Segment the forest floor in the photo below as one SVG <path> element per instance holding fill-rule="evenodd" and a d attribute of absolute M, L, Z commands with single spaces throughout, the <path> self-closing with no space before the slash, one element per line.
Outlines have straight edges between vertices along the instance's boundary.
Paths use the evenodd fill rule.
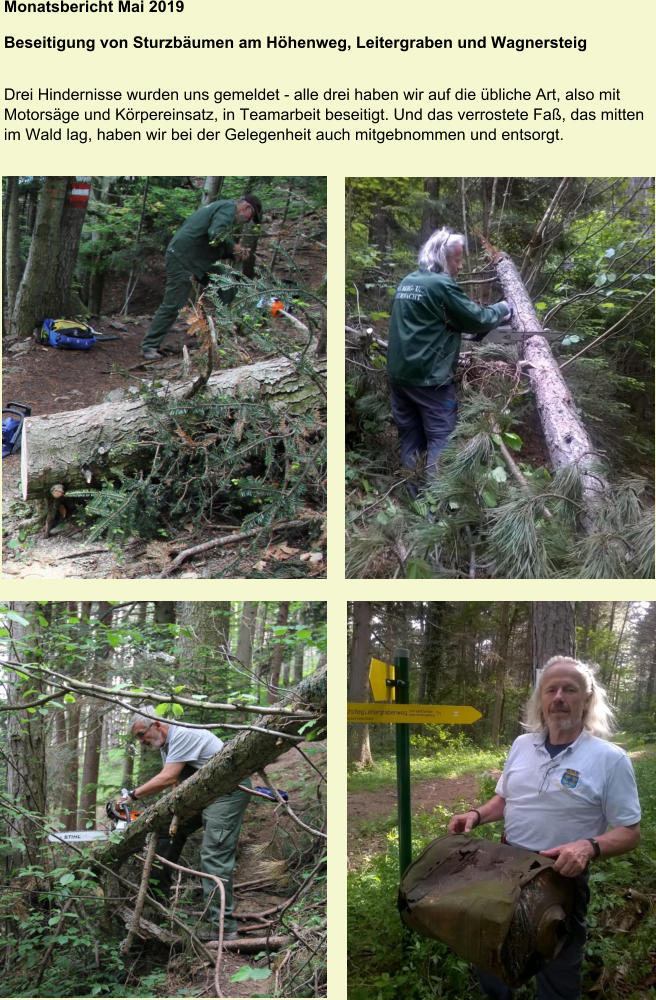
<path fill-rule="evenodd" d="M 298 887 L 297 872 L 293 871 L 297 859 L 284 849 L 289 836 L 286 817 L 275 804 L 254 796 L 245 813 L 234 874 L 235 914 L 258 914 L 284 905 Z M 185 950 L 179 952 L 170 959 L 159 944 L 146 942 L 142 958 L 136 963 L 140 976 L 148 966 L 153 971 L 159 968 L 158 957 L 167 968 L 167 980 L 161 995 L 172 997 L 188 995 L 199 996 L 209 987 L 212 996 L 214 969 Z M 267 775 L 272 784 L 288 793 L 290 805 L 296 814 L 311 824 L 316 820 L 315 782 L 308 771 L 308 766 L 293 748 L 267 767 Z M 224 949 L 221 957 L 220 980 L 223 996 L 236 997 L 272 996 L 274 977 L 259 981 L 247 980 L 231 983 L 231 977 L 244 966 L 267 970 L 266 958 Z M 312 756 L 313 763 L 325 774 L 327 753 L 324 744 L 303 744 L 304 751 Z M 189 840 L 186 850 L 187 859 L 180 862 L 197 868 L 195 849 L 200 840 L 200 833 Z M 202 905 L 199 887 L 194 893 L 194 917 L 199 917 Z M 271 933 L 287 935 L 289 931 L 273 923 Z M 246 936 L 254 921 L 246 920 L 242 925 Z M 271 955 L 271 964 L 277 966 L 280 956 Z M 216 953 L 216 945 L 208 945 L 208 951 Z M 258 936 L 263 932 L 251 930 L 251 934 Z M 288 917 L 287 926 L 295 922 Z M 259 783 L 254 775 L 253 786 Z"/>
<path fill-rule="evenodd" d="M 115 340 L 97 342 L 90 351 L 63 351 L 44 346 L 32 340 L 5 345 L 3 353 L 2 394 L 5 407 L 10 400 L 28 405 L 33 416 L 79 410 L 116 397 L 127 388 L 155 378 L 176 381 L 183 378 L 182 347 L 187 347 L 192 358 L 204 369 L 205 359 L 182 314 L 165 340 L 166 357 L 162 362 L 145 362 L 141 356 L 141 341 L 162 298 L 165 285 L 164 256 L 148 262 L 130 304 L 130 315 L 120 314 L 125 282 L 119 276 L 106 285 L 103 302 L 107 312 L 88 320 L 99 334 L 116 336 Z M 3 546 L 2 575 L 13 578 L 155 578 L 170 562 L 171 554 L 213 537 L 212 525 L 205 532 L 170 540 L 170 544 L 131 538 L 119 548 L 105 543 L 86 544 L 84 530 L 70 520 L 59 523 L 47 539 L 39 530 L 25 529 L 34 507 L 20 500 L 20 453 L 3 460 Z M 192 578 L 248 575 L 262 563 L 268 563 L 269 575 L 278 575 L 275 569 L 297 571 L 288 575 L 317 576 L 325 573 L 325 563 L 299 562 L 304 546 L 298 537 L 278 534 L 264 553 L 256 540 L 235 573 L 222 572 L 235 561 L 234 547 L 211 551 L 199 561 L 185 563 L 179 576 Z M 281 265 L 278 270 L 282 288 L 291 277 L 309 288 L 319 288 L 325 279 L 325 248 L 309 237 L 293 245 L 299 267 L 293 276 Z M 238 332 L 229 343 L 219 343 L 222 369 L 234 368 L 277 355 L 276 350 L 266 354 Z M 286 237 L 271 224 L 269 238 L 258 243 L 258 256 L 265 261 L 275 238 L 284 247 Z"/>

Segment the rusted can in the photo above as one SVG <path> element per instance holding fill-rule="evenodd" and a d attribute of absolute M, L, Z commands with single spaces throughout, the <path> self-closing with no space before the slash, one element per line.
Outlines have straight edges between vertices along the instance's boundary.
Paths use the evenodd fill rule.
<path fill-rule="evenodd" d="M 478 968 L 494 974 L 512 988 L 523 984 L 557 956 L 565 941 L 574 901 L 574 881 L 553 871 L 554 861 L 530 851 L 463 835 L 451 835 L 434 840 L 405 872 L 400 885 L 398 904 L 403 923 L 419 934 L 440 940 Z"/>

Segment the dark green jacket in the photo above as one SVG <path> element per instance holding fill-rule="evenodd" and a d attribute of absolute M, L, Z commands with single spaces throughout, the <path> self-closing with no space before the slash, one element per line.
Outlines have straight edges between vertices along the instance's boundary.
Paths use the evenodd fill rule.
<path fill-rule="evenodd" d="M 499 303 L 490 307 L 480 307 L 467 297 L 453 278 L 443 273 L 434 273 L 417 270 L 403 279 L 397 288 L 390 321 L 387 367 L 391 382 L 398 385 L 417 386 L 436 386 L 447 385 L 453 381 L 460 349 L 461 333 L 484 333 L 498 326 L 507 309 Z"/>
<path fill-rule="evenodd" d="M 168 248 L 189 272 L 200 278 L 209 271 L 217 260 L 232 256 L 234 244 L 230 237 L 236 218 L 236 201 L 224 199 L 212 203 L 197 210 L 182 225 L 169 244 Z"/>

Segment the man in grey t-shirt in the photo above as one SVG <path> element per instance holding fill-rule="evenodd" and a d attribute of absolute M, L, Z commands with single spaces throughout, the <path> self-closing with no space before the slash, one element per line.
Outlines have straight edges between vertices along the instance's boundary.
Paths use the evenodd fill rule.
<path fill-rule="evenodd" d="M 249 793 L 238 787 L 229 794 L 219 798 L 181 825 L 175 835 L 163 834 L 158 838 L 157 854 L 176 864 L 189 834 L 203 826 L 203 836 L 200 854 L 201 871 L 221 878 L 225 887 L 224 939 L 238 938 L 237 924 L 233 911 L 232 875 L 243 814 L 249 799 Z M 184 728 L 136 713 L 131 720 L 131 734 L 149 749 L 160 750 L 163 764 L 161 771 L 142 785 L 129 791 L 128 796 L 117 802 L 141 799 L 169 788 L 190 776 L 219 752 L 224 742 L 207 730 Z M 203 879 L 203 890 L 206 901 L 206 924 L 197 935 L 205 940 L 217 939 L 220 913 L 220 900 L 214 880 Z M 154 889 L 169 896 L 172 870 L 166 866 L 153 867 L 152 885 Z M 251 785 L 247 779 L 242 785 Z"/>

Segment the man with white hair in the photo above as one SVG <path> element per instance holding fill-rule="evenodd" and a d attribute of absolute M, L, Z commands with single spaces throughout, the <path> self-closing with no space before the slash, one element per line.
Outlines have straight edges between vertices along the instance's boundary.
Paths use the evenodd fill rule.
<path fill-rule="evenodd" d="M 203 836 L 200 852 L 201 871 L 222 878 L 225 889 L 224 939 L 238 938 L 237 922 L 233 914 L 232 876 L 243 815 L 250 796 L 240 787 L 230 793 L 220 797 L 180 825 L 173 837 L 166 833 L 160 835 L 156 853 L 176 864 L 188 836 L 202 826 Z M 142 785 L 130 790 L 117 804 L 144 798 L 169 788 L 191 776 L 222 749 L 224 742 L 208 730 L 176 726 L 162 720 L 150 718 L 138 711 L 130 719 L 131 734 L 149 749 L 160 750 L 163 764 L 161 771 Z M 220 914 L 220 898 L 213 880 L 203 879 L 203 891 L 206 902 L 206 921 L 195 933 L 203 940 L 217 939 Z M 153 868 L 152 887 L 168 897 L 171 885 L 171 868 L 156 864 Z M 247 778 L 241 785 L 251 786 Z"/>
<path fill-rule="evenodd" d="M 588 864 L 596 859 L 616 856 L 635 849 L 640 840 L 640 808 L 633 768 L 625 751 L 608 741 L 614 718 L 604 688 L 597 682 L 589 666 L 569 657 L 555 655 L 546 663 L 527 705 L 525 726 L 529 731 L 514 741 L 494 795 L 488 802 L 463 814 L 454 815 L 447 828 L 449 833 L 468 833 L 481 824 L 504 819 L 504 841 L 555 859 L 554 870 L 575 880 L 575 906 L 568 938 L 557 958 L 537 975 L 538 1000 L 579 1000 L 581 993 L 581 968 L 585 938 L 585 915 L 589 899 Z M 482 994 L 497 1000 L 510 1000 L 514 992 L 492 975 L 478 972 Z"/>
<path fill-rule="evenodd" d="M 454 279 L 462 267 L 465 248 L 465 237 L 444 228 L 433 233 L 419 253 L 418 268 L 399 283 L 395 296 L 390 320 L 387 368 L 390 381 L 392 413 L 399 433 L 402 466 L 412 476 L 419 459 L 426 455 L 426 480 L 435 476 L 438 457 L 456 425 L 457 405 L 454 383 L 462 333 L 474 334 L 477 340 L 509 318 L 512 310 L 504 300 L 487 308 L 479 306 L 465 295 Z M 408 488 L 415 497 L 419 486 L 409 478 Z"/>

